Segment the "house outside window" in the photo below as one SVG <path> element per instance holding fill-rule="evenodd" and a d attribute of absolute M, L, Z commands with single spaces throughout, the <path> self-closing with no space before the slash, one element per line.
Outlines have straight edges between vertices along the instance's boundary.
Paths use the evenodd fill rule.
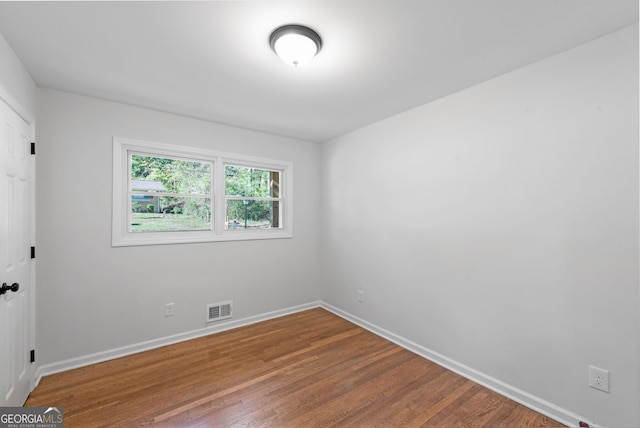
<path fill-rule="evenodd" d="M 131 180 L 131 188 L 133 192 L 132 197 L 132 212 L 137 212 L 141 213 L 145 212 L 154 213 L 160 213 L 160 198 L 156 196 L 156 192 L 164 192 L 166 189 L 161 182 L 157 181 L 137 180 Z M 136 192 L 143 192 L 149 194 L 141 194 Z"/>

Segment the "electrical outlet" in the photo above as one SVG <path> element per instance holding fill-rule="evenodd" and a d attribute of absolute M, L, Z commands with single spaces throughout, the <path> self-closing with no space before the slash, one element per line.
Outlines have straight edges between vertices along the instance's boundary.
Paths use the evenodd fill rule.
<path fill-rule="evenodd" d="M 364 291 L 362 290 L 357 290 L 357 298 L 358 302 L 363 303 L 365 301 L 364 296 Z"/>
<path fill-rule="evenodd" d="M 164 315 L 165 317 L 174 316 L 174 303 L 168 303 L 166 304 L 165 305 L 165 311 Z"/>
<path fill-rule="evenodd" d="M 609 392 L 609 372 L 606 370 L 598 368 L 593 366 L 589 366 L 589 383 L 590 387 L 606 392 Z"/>

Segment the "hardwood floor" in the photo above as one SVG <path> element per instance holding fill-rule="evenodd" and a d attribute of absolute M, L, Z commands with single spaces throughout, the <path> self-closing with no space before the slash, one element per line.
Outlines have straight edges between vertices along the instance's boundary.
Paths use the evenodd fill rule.
<path fill-rule="evenodd" d="M 29 397 L 26 406 L 64 406 L 66 427 L 132 427 L 136 426 L 183 427 L 323 427 L 327 426 L 382 427 L 557 427 L 562 425 L 414 354 L 320 308 L 106 362 L 45 377 Z"/>

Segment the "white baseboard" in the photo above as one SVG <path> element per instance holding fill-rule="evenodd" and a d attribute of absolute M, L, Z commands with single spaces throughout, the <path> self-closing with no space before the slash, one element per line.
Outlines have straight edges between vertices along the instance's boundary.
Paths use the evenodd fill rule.
<path fill-rule="evenodd" d="M 102 362 L 165 346 L 249 325 L 268 320 L 315 308 L 320 306 L 322 302 L 312 302 L 309 303 L 240 319 L 217 323 L 213 325 L 200 329 L 147 341 L 114 349 L 40 366 L 36 372 L 36 380 L 35 385 L 38 385 L 42 377 L 53 374 Z"/>
<path fill-rule="evenodd" d="M 594 423 L 585 418 L 529 393 L 478 371 L 438 353 L 326 303 L 318 301 L 237 320 L 221 323 L 197 330 L 139 343 L 115 349 L 44 365 L 38 368 L 36 372 L 36 386 L 43 376 L 61 372 L 122 357 L 149 350 L 268 320 L 319 307 L 328 310 L 336 315 L 439 365 L 540 413 L 552 418 L 561 423 L 571 427 L 577 426 L 579 421 L 585 421 L 592 427 L 598 427 Z"/>
<path fill-rule="evenodd" d="M 570 427 L 577 427 L 580 421 L 584 421 L 592 427 L 598 426 L 587 419 L 527 392 L 487 375 L 409 340 L 359 318 L 334 306 L 321 302 L 321 307 L 363 328 L 412 352 L 420 356 L 481 385 L 550 418 Z"/>

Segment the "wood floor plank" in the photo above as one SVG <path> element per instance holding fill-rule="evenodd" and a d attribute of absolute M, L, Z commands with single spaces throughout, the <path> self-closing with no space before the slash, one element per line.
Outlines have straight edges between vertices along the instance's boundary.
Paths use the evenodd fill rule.
<path fill-rule="evenodd" d="M 414 354 L 322 309 L 319 308 L 74 370 L 45 377 L 28 398 L 27 406 L 64 406 L 66 427 L 254 427 L 377 427 L 558 427 L 562 425 Z"/>

